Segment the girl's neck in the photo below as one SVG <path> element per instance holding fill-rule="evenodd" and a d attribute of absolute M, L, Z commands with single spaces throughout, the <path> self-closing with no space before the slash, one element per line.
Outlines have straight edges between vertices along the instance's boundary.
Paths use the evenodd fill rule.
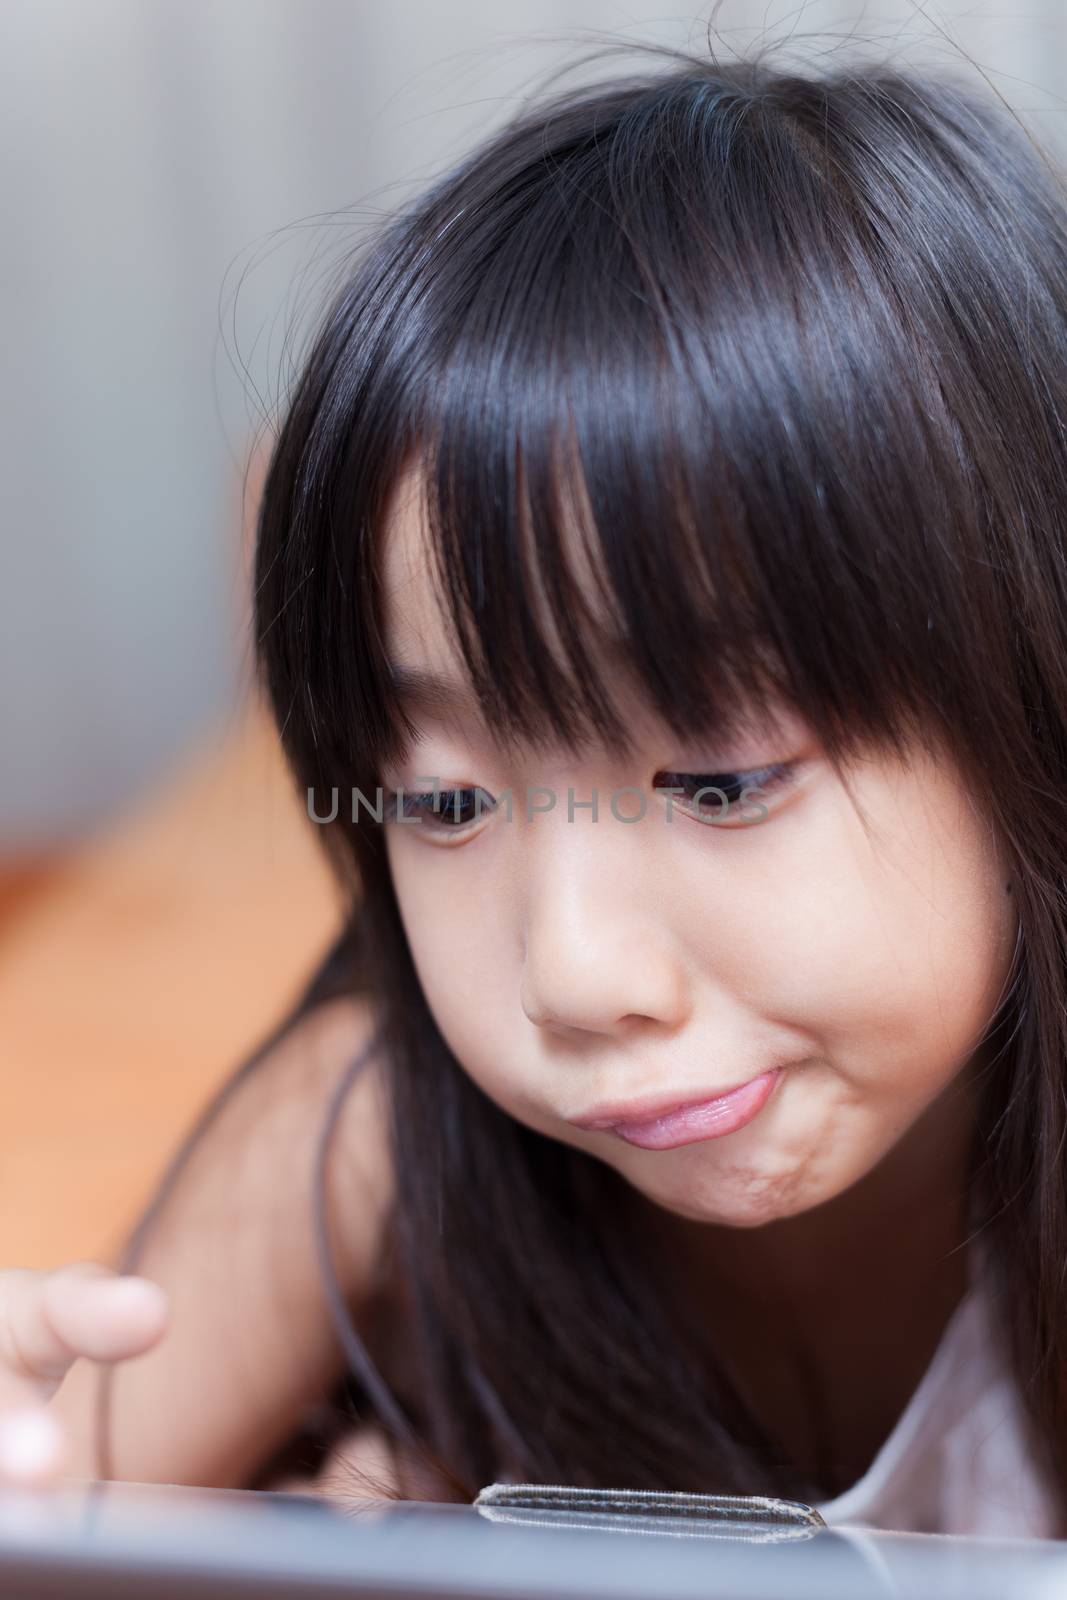
<path fill-rule="evenodd" d="M 637 1196 L 650 1261 L 688 1346 L 726 1375 L 765 1432 L 824 1497 L 832 1497 L 860 1477 L 890 1432 L 930 1361 L 951 1315 L 968 1288 L 971 1173 L 974 1150 L 973 1073 L 961 1077 L 868 1175 L 825 1206 L 752 1229 L 732 1228 L 682 1219 Z"/>
<path fill-rule="evenodd" d="M 825 1205 L 752 1228 L 740 1228 L 682 1218 L 637 1197 L 655 1251 L 686 1298 L 700 1290 L 744 1300 L 766 1312 L 787 1308 L 801 1316 L 806 1308 L 823 1308 L 828 1296 L 855 1293 L 866 1280 L 917 1284 L 929 1275 L 943 1272 L 951 1255 L 966 1256 L 975 1149 L 978 1061 L 976 1057 L 872 1171 Z"/>

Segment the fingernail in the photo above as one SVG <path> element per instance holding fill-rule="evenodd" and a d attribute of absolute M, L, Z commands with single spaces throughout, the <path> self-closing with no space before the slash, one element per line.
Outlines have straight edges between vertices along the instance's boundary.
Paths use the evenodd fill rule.
<path fill-rule="evenodd" d="M 62 1448 L 61 1432 L 53 1418 L 43 1408 L 8 1413 L 0 1417 L 0 1471 L 17 1478 L 32 1478 L 48 1471 L 58 1463 Z"/>
<path fill-rule="evenodd" d="M 168 1299 L 164 1290 L 155 1281 L 131 1275 L 113 1279 L 108 1286 L 113 1293 L 113 1298 L 129 1300 L 135 1306 L 139 1305 L 150 1308 L 155 1314 L 168 1309 Z"/>

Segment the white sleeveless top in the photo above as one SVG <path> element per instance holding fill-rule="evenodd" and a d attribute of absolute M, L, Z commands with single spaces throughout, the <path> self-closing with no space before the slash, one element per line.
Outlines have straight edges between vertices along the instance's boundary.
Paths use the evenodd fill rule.
<path fill-rule="evenodd" d="M 1021 1401 L 997 1339 L 988 1292 L 976 1267 L 970 1287 L 954 1313 L 925 1374 L 870 1467 L 852 1487 L 817 1507 L 828 1524 L 904 1531 L 1006 1537 L 1055 1537 L 1054 1498 L 1025 1447 Z"/>

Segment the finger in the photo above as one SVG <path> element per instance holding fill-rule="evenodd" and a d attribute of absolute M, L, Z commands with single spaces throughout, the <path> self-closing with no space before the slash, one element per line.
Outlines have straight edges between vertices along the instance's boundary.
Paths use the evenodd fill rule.
<path fill-rule="evenodd" d="M 67 1457 L 66 1439 L 60 1424 L 44 1405 L 24 1403 L 16 1408 L 0 1412 L 0 1485 L 43 1486 L 56 1482 L 61 1476 Z"/>
<path fill-rule="evenodd" d="M 83 1273 L 75 1269 L 67 1269 L 51 1275 L 42 1288 L 42 1322 L 61 1347 L 94 1361 L 111 1362 L 138 1356 L 154 1346 L 166 1329 L 169 1312 L 167 1295 L 159 1285 L 148 1279 L 134 1275 Z"/>
<path fill-rule="evenodd" d="M 51 1393 L 76 1357 L 83 1355 L 95 1360 L 112 1361 L 140 1353 L 156 1342 L 166 1326 L 167 1299 L 158 1285 L 137 1277 L 121 1277 L 93 1263 L 78 1263 L 46 1273 L 11 1271 L 0 1274 L 0 1353 L 11 1377 L 35 1381 L 41 1394 Z"/>

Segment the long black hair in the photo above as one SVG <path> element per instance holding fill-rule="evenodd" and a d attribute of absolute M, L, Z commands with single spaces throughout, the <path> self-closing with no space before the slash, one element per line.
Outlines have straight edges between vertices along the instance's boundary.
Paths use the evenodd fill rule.
<path fill-rule="evenodd" d="M 396 212 L 357 253 L 311 344 L 276 438 L 259 513 L 254 635 L 262 679 L 301 800 L 339 790 L 338 816 L 315 829 L 351 899 L 348 980 L 373 997 L 394 1112 L 395 1244 L 408 1292 L 421 1381 L 403 1424 L 469 1495 L 504 1471 L 525 1481 L 820 1496 L 747 1413 L 723 1372 L 689 1354 L 623 1230 L 626 1183 L 606 1164 L 517 1123 L 476 1087 L 446 1046 L 420 987 L 398 913 L 379 824 L 347 806 L 353 788 L 370 797 L 412 731 L 390 686 L 383 646 L 381 547 L 390 500 L 404 472 L 419 469 L 440 594 L 487 722 L 503 739 L 627 738 L 597 659 L 573 555 L 576 519 L 647 701 L 682 737 L 729 728 L 739 705 L 773 692 L 798 709 L 840 769 L 862 744 L 901 751 L 916 731 L 949 751 L 1008 854 L 1020 933 L 1014 977 L 997 1018 L 974 1181 L 1011 1352 L 1037 1455 L 1067 1498 L 1067 1192 L 1067 933 L 1063 874 L 1067 850 L 1067 204 L 1060 174 L 1001 105 L 960 79 L 868 65 L 803 71 L 655 49 L 634 75 L 544 97 Z M 542 592 L 558 627 L 565 661 L 537 626 Z"/>

